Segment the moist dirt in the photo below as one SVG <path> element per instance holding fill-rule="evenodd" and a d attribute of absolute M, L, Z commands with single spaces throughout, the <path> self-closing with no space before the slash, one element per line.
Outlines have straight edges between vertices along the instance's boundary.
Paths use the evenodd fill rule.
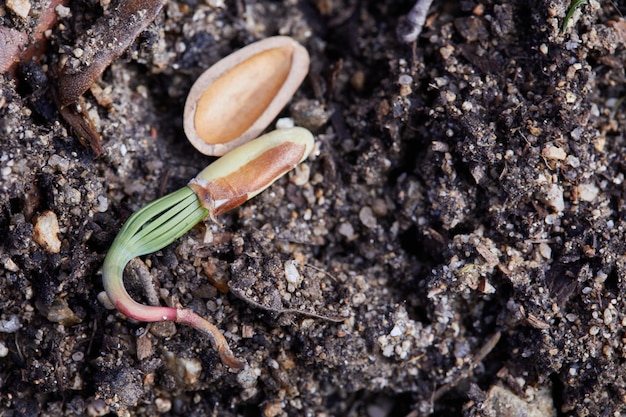
<path fill-rule="evenodd" d="M 85 49 L 74 40 L 88 38 L 90 27 L 116 5 L 104 0 L 75 2 L 57 8 L 57 21 L 45 35 L 49 45 L 42 59 L 0 77 L 0 416 L 428 416 L 612 416 L 626 413 L 626 271 L 625 116 L 626 8 L 623 2 L 590 0 L 578 9 L 563 31 L 569 0 L 497 1 L 434 1 L 417 42 L 403 44 L 396 33 L 413 2 L 304 0 L 256 1 L 169 1 L 155 19 L 84 95 L 84 106 L 102 139 L 101 157 L 82 145 L 54 106 L 50 68 L 65 59 L 80 59 Z M 168 247 L 130 263 L 125 283 L 136 300 L 192 308 L 223 331 L 235 355 L 248 364 L 241 372 L 224 367 L 206 337 L 190 328 L 166 323 L 148 325 L 128 320 L 100 303 L 102 260 L 121 226 L 133 212 L 158 197 L 183 186 L 213 159 L 198 153 L 184 138 L 182 117 L 185 98 L 194 80 L 215 61 L 254 41 L 280 33 L 301 42 L 311 54 L 311 73 L 282 115 L 315 132 L 316 150 L 303 166 L 239 208 L 220 217 L 218 225 L 208 220 Z M 45 1 L 17 0 L 0 4 L 0 25 L 32 35 Z M 152 276 L 152 301 L 135 277 Z"/>

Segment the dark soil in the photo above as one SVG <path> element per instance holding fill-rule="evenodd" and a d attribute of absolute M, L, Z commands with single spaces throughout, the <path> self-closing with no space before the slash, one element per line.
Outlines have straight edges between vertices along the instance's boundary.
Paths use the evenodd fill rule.
<path fill-rule="evenodd" d="M 111 8 L 105 0 L 72 2 L 50 34 L 49 47 L 41 62 L 0 76 L 0 416 L 210 416 L 570 416 L 614 416 L 626 412 L 626 188 L 626 120 L 622 100 L 626 95 L 626 7 L 623 2 L 589 0 L 561 33 L 570 0 L 434 1 L 425 29 L 414 45 L 400 43 L 395 30 L 413 2 L 309 0 L 256 1 L 171 0 L 123 56 L 109 67 L 84 99 L 102 139 L 103 155 L 97 159 L 78 139 L 53 106 L 49 68 L 81 46 L 73 42 Z M 136 299 L 148 302 L 131 269 L 149 269 L 162 304 L 188 306 L 218 325 L 236 355 L 249 365 L 239 374 L 224 367 L 205 336 L 185 326 L 135 323 L 99 303 L 102 261 L 127 216 L 159 196 L 178 189 L 211 161 L 187 143 L 182 128 L 183 104 L 191 84 L 210 64 L 249 43 L 276 34 L 290 35 L 307 47 L 312 59 L 311 73 L 283 115 L 314 129 L 319 148 L 306 163 L 311 173 L 291 175 L 214 224 L 208 221 L 165 249 L 142 258 L 127 270 L 127 285 Z M 32 0 L 29 18 L 20 18 L 6 5 L 0 6 L 0 25 L 32 32 L 44 1 Z M 295 262 L 303 281 L 290 287 L 284 273 Z M 39 231 L 44 217 L 58 220 L 59 233 Z M 207 280 L 205 270 L 232 288 L 225 294 Z"/>

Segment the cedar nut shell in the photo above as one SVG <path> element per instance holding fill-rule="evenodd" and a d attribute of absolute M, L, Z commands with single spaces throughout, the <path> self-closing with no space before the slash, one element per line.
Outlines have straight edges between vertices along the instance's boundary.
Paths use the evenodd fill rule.
<path fill-rule="evenodd" d="M 257 137 L 275 118 L 289 101 L 308 73 L 309 63 L 309 55 L 305 48 L 291 38 L 283 36 L 275 36 L 253 43 L 220 60 L 201 75 L 191 88 L 184 108 L 184 131 L 194 147 L 204 154 L 219 156 Z"/>

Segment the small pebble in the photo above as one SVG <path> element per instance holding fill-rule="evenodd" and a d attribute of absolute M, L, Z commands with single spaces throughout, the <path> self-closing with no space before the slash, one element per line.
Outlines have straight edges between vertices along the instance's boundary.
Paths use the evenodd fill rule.
<path fill-rule="evenodd" d="M 310 174 L 310 168 L 305 162 L 296 166 L 290 177 L 290 181 L 297 186 L 303 186 L 309 182 Z"/>
<path fill-rule="evenodd" d="M 545 147 L 542 151 L 542 156 L 548 159 L 555 160 L 565 160 L 567 156 L 566 152 L 562 149 L 562 148 L 550 145 Z"/>
<path fill-rule="evenodd" d="M 58 17 L 62 19 L 67 18 L 71 16 L 71 9 L 62 5 L 58 5 L 55 9 L 56 12 Z"/>
<path fill-rule="evenodd" d="M 23 19 L 27 18 L 31 9 L 31 5 L 30 1 L 26 0 L 6 0 L 6 7 Z"/>
<path fill-rule="evenodd" d="M 401 85 L 410 85 L 413 83 L 413 79 L 410 75 L 406 74 L 400 75 L 398 82 Z"/>
<path fill-rule="evenodd" d="M 551 257 L 552 252 L 550 246 L 546 243 L 540 243 L 539 246 L 539 251 L 541 255 L 543 258 L 548 260 L 552 258 Z"/>
<path fill-rule="evenodd" d="M 359 219 L 361 220 L 362 224 L 371 229 L 376 227 L 377 223 L 377 221 L 374 215 L 373 211 L 369 206 L 365 206 L 360 210 L 359 215 Z"/>
<path fill-rule="evenodd" d="M 593 184 L 578 184 L 578 193 L 579 197 L 582 201 L 593 202 L 597 197 L 599 190 L 597 186 Z"/>
<path fill-rule="evenodd" d="M 20 271 L 18 266 L 12 259 L 8 258 L 4 261 L 4 268 L 9 271 L 14 272 Z"/>
<path fill-rule="evenodd" d="M 294 120 L 291 118 L 285 117 L 283 118 L 279 118 L 276 123 L 276 129 L 284 129 L 293 128 L 295 125 Z"/>
<path fill-rule="evenodd" d="M 56 214 L 52 211 L 48 210 L 43 213 L 36 219 L 33 238 L 45 251 L 52 253 L 60 253 L 61 242 L 57 236 L 60 230 Z"/>
<path fill-rule="evenodd" d="M 165 398 L 156 398 L 155 400 L 155 404 L 156 408 L 159 413 L 166 413 L 170 411 L 172 407 L 172 404 L 170 400 Z"/>
<path fill-rule="evenodd" d="M 202 365 L 199 359 L 178 357 L 173 353 L 167 351 L 166 357 L 168 366 L 172 372 L 180 382 L 189 385 L 195 384 L 198 380 L 202 371 Z"/>
<path fill-rule="evenodd" d="M 563 189 L 557 184 L 552 184 L 549 188 L 547 192 L 545 193 L 544 200 L 555 212 L 560 213 L 564 211 L 565 205 L 563 195 Z"/>
<path fill-rule="evenodd" d="M 68 170 L 70 165 L 70 161 L 67 159 L 57 154 L 53 154 L 48 160 L 48 165 L 49 165 L 57 170 L 61 173 L 66 174 Z"/>
<path fill-rule="evenodd" d="M 88 417 L 100 417 L 110 413 L 110 408 L 103 399 L 99 399 L 91 398 L 86 407 Z"/>
<path fill-rule="evenodd" d="M 300 274 L 296 265 L 296 261 L 290 260 L 284 263 L 285 278 L 288 283 L 288 288 L 287 288 L 289 292 L 293 292 L 302 281 L 302 277 Z"/>
<path fill-rule="evenodd" d="M 338 233 L 342 235 L 347 238 L 348 242 L 354 239 L 355 238 L 353 226 L 349 223 L 348 222 L 344 222 L 339 225 L 338 229 Z"/>
<path fill-rule="evenodd" d="M 8 320 L 0 320 L 0 333 L 14 333 L 22 327 L 18 317 L 16 315 L 12 315 Z"/>

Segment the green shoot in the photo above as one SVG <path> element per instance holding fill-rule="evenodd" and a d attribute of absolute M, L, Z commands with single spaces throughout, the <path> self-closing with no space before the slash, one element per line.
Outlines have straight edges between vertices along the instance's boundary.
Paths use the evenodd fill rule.
<path fill-rule="evenodd" d="M 103 267 L 103 284 L 108 298 L 117 309 L 128 317 L 140 321 L 154 322 L 163 321 L 172 321 L 188 325 L 197 329 L 208 335 L 224 363 L 233 368 L 240 369 L 244 364 L 234 357 L 223 335 L 215 326 L 189 309 L 143 305 L 133 300 L 124 287 L 123 274 L 126 264 L 133 258 L 160 250 L 184 234 L 208 215 L 209 211 L 201 205 L 194 191 L 190 187 L 185 187 L 155 201 L 133 214 L 127 221 L 114 241 L 105 259 Z"/>
<path fill-rule="evenodd" d="M 573 0 L 567 13 L 563 22 L 563 24 L 561 29 L 561 33 L 565 33 L 570 21 L 577 9 L 588 3 L 588 0 Z"/>

